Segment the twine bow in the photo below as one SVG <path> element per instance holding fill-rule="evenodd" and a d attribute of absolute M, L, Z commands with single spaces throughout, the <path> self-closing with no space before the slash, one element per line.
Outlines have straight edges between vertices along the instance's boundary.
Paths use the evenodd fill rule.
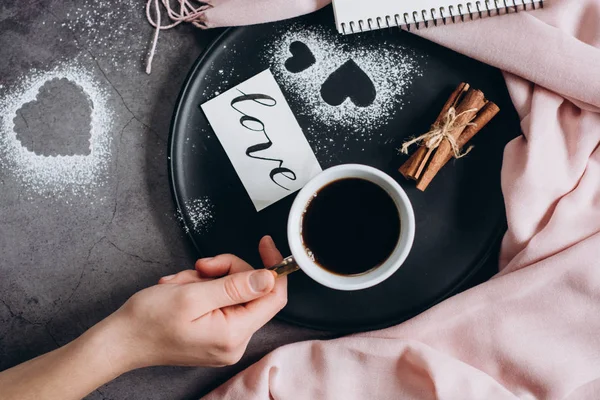
<path fill-rule="evenodd" d="M 408 149 L 411 145 L 423 143 L 428 149 L 436 149 L 445 138 L 451 146 L 454 157 L 458 159 L 465 156 L 472 150 L 473 146 L 470 146 L 465 152 L 461 152 L 456 140 L 451 133 L 456 129 L 462 129 L 468 126 L 477 125 L 473 123 L 456 124 L 458 118 L 467 113 L 477 111 L 477 109 L 469 109 L 458 114 L 456 114 L 456 110 L 453 106 L 448 111 L 444 116 L 441 122 L 433 124 L 428 132 L 405 142 L 400 149 L 403 154 L 408 154 Z"/>

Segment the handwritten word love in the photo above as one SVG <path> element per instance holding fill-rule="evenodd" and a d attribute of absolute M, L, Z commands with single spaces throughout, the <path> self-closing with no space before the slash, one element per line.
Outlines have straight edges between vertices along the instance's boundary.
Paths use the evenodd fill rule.
<path fill-rule="evenodd" d="M 272 147 L 273 143 L 268 135 L 265 125 L 261 120 L 242 111 L 238 108 L 240 103 L 247 101 L 251 101 L 265 107 L 272 107 L 276 106 L 277 102 L 274 98 L 268 95 L 259 93 L 251 94 L 247 94 L 238 89 L 241 95 L 231 100 L 230 107 L 242 115 L 238 122 L 245 128 L 253 132 L 260 132 L 266 141 L 251 146 L 247 148 L 245 154 L 251 158 L 266 161 L 273 162 L 278 165 L 270 170 L 269 176 L 272 182 L 278 186 L 286 190 L 290 190 L 282 184 L 278 182 L 276 178 L 280 175 L 280 180 L 284 178 L 290 181 L 295 181 L 297 178 L 296 173 L 290 169 L 283 166 L 284 160 L 277 158 L 262 157 L 256 154 L 264 151 Z"/>

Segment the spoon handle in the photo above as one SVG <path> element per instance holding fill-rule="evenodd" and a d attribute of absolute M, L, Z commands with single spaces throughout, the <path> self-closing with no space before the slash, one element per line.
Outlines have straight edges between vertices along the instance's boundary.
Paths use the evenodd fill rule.
<path fill-rule="evenodd" d="M 271 267 L 265 268 L 272 271 L 277 272 L 277 277 L 282 277 L 288 275 L 293 272 L 297 271 L 300 269 L 298 265 L 292 256 L 290 256 L 285 258 L 282 262 Z"/>

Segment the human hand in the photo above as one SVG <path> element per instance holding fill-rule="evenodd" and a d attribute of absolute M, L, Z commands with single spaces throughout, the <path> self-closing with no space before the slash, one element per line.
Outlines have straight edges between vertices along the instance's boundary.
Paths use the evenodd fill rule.
<path fill-rule="evenodd" d="M 128 364 L 129 369 L 157 365 L 175 365 L 220 366 L 234 364 L 241 358 L 252 335 L 285 306 L 287 299 L 287 282 L 285 278 L 276 279 L 273 272 L 266 270 L 255 270 L 244 261 L 233 255 L 220 255 L 215 257 L 197 260 L 196 270 L 187 270 L 160 280 L 159 284 L 136 293 L 115 313 L 102 323 L 112 328 L 112 337 L 119 342 L 117 357 Z M 265 266 L 271 266 L 281 261 L 282 257 L 271 238 L 264 236 L 259 245 L 259 251 Z"/>

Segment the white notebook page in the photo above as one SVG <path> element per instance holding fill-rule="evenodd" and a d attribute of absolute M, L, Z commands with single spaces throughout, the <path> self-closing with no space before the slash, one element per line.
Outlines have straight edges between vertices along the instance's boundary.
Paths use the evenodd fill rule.
<path fill-rule="evenodd" d="M 451 22 L 453 17 L 457 20 L 475 19 L 490 16 L 501 15 L 507 13 L 526 10 L 532 10 L 543 6 L 544 0 L 486 0 L 472 1 L 462 0 L 372 0 L 368 1 L 360 0 L 333 0 L 337 28 L 340 33 L 346 34 L 390 27 L 405 27 L 409 25 L 424 27 L 425 22 L 436 20 L 441 22 L 444 17 L 447 22 Z"/>

